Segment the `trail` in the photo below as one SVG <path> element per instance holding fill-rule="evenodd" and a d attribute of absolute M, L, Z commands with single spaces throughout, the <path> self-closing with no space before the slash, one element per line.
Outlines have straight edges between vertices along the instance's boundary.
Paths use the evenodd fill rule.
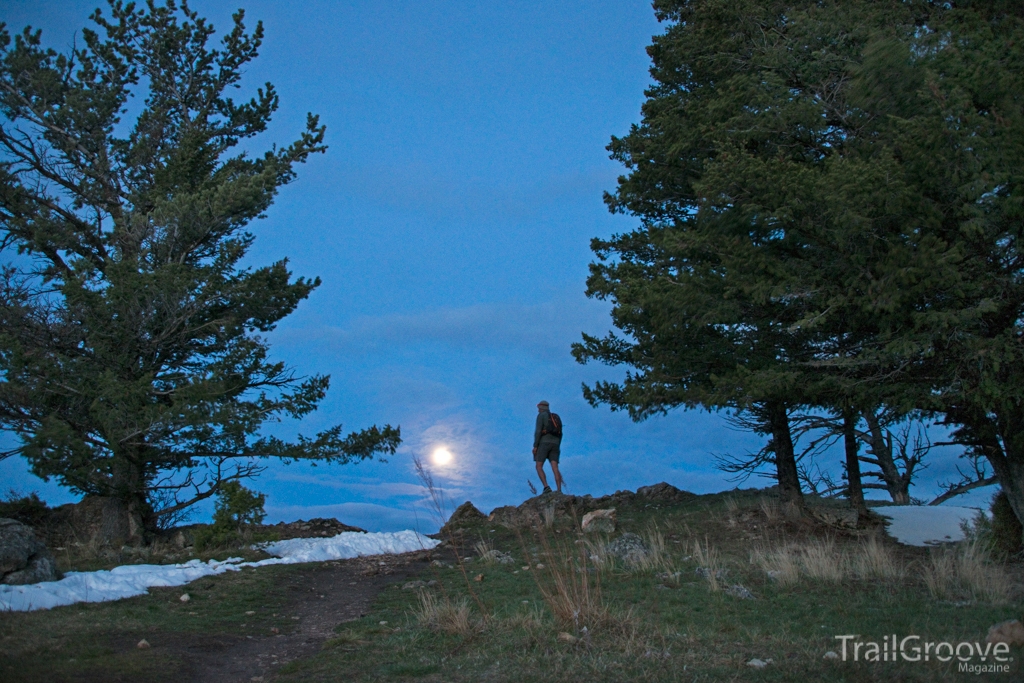
<path fill-rule="evenodd" d="M 421 571 L 427 554 L 418 552 L 395 556 L 383 556 L 310 564 L 308 569 L 296 572 L 287 579 L 289 599 L 281 613 L 296 619 L 298 627 L 290 633 L 243 636 L 171 636 L 159 646 L 180 658 L 188 680 L 197 683 L 273 682 L 277 670 L 286 663 L 315 655 L 326 640 L 334 636 L 337 625 L 363 617 L 380 591 L 397 582 L 403 582 Z"/>

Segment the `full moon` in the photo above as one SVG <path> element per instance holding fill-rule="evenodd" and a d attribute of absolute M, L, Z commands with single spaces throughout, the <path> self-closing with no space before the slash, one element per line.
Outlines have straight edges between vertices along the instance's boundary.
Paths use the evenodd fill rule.
<path fill-rule="evenodd" d="M 452 459 L 452 453 L 445 448 L 439 447 L 433 451 L 432 456 L 433 462 L 438 465 L 447 465 Z"/>

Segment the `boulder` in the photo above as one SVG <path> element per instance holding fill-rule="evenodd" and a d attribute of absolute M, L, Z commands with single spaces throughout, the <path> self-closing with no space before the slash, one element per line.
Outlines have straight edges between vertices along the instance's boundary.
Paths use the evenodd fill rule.
<path fill-rule="evenodd" d="M 615 508 L 601 509 L 592 511 L 585 514 L 582 520 L 581 527 L 582 531 L 592 533 L 613 533 L 616 527 L 615 522 Z"/>
<path fill-rule="evenodd" d="M 128 517 L 122 504 L 114 498 L 99 496 L 86 496 L 80 502 L 63 505 L 53 509 L 48 524 L 51 528 L 50 541 L 64 545 L 71 543 L 118 548 L 127 542 L 131 536 Z"/>
<path fill-rule="evenodd" d="M 640 536 L 634 533 L 627 532 L 608 544 L 606 548 L 607 553 L 620 559 L 628 563 L 634 563 L 642 560 L 647 556 L 649 549 Z"/>
<path fill-rule="evenodd" d="M 1018 620 L 1014 619 L 998 623 L 990 627 L 986 639 L 986 643 L 1006 643 L 1012 646 L 1020 646 L 1024 645 L 1024 625 Z"/>
<path fill-rule="evenodd" d="M 530 498 L 517 507 L 513 506 L 506 506 L 497 508 L 490 513 L 488 520 L 509 528 L 521 528 L 553 524 L 556 518 L 573 516 L 583 510 L 592 507 L 592 498 L 588 496 L 581 497 L 552 492 Z"/>
<path fill-rule="evenodd" d="M 15 520 L 3 518 L 0 521 L 0 583 L 18 585 L 59 580 L 60 576 L 54 558 L 43 542 L 38 539 L 31 528 Z"/>
<path fill-rule="evenodd" d="M 638 488 L 636 492 L 636 497 L 650 501 L 665 502 L 676 502 L 694 495 L 665 482 Z"/>
<path fill-rule="evenodd" d="M 446 526 L 453 526 L 482 521 L 488 518 L 469 501 L 466 501 L 455 509 L 455 510 L 446 522 Z"/>

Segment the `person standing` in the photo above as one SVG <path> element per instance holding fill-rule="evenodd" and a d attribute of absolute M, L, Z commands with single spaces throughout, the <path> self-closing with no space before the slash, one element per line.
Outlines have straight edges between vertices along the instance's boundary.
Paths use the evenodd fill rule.
<path fill-rule="evenodd" d="M 559 470 L 560 444 L 562 437 L 561 422 L 557 415 L 550 412 L 548 401 L 542 401 L 537 404 L 538 414 L 536 421 L 534 437 L 533 454 L 537 472 L 543 487 L 542 494 L 551 492 L 544 470 L 544 460 L 550 461 L 552 471 L 557 490 L 561 494 L 564 482 Z"/>

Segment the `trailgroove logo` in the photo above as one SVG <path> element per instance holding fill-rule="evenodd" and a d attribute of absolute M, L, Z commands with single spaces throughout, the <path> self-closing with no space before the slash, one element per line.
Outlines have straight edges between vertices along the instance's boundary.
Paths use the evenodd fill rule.
<path fill-rule="evenodd" d="M 902 661 L 911 662 L 931 661 L 950 662 L 955 658 L 959 664 L 959 672 L 974 673 L 1008 673 L 1013 657 L 1009 656 L 1010 646 L 1006 643 L 983 643 L 963 641 L 958 643 L 925 641 L 920 636 L 910 635 L 898 640 L 896 633 L 885 637 L 880 642 L 859 640 L 859 636 L 851 634 L 833 636 L 842 643 L 841 661 L 890 662 Z"/>

